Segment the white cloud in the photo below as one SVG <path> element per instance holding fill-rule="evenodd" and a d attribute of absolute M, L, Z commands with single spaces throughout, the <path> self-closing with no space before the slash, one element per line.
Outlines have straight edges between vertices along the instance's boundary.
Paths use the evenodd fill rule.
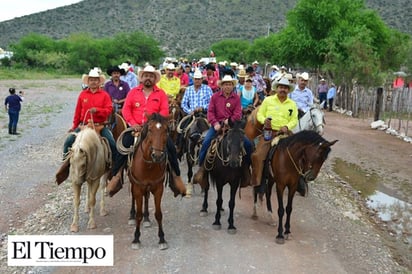
<path fill-rule="evenodd" d="M 0 0 L 0 22 L 12 19 L 23 16 L 51 9 L 54 9 L 58 7 L 73 4 L 79 2 L 83 0 Z"/>

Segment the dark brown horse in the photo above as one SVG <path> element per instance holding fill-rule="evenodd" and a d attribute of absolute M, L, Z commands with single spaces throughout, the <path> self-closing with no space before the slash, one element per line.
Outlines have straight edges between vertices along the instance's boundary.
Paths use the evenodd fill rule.
<path fill-rule="evenodd" d="M 177 99 L 169 99 L 169 124 L 170 136 L 175 143 L 176 143 L 177 137 L 177 128 L 180 121 L 183 117 L 184 113 L 180 106 L 180 101 Z"/>
<path fill-rule="evenodd" d="M 224 135 L 222 140 L 218 141 L 217 145 L 215 148 L 215 153 L 208 153 L 205 160 L 205 168 L 209 171 L 212 183 L 217 189 L 217 195 L 216 206 L 217 206 L 213 228 L 217 230 L 222 228 L 220 222 L 223 200 L 222 196 L 224 185 L 229 184 L 230 188 L 228 228 L 228 233 L 232 234 L 236 234 L 236 228 L 234 225 L 234 216 L 235 200 L 237 191 L 240 186 L 241 179 L 243 174 L 242 169 L 245 168 L 245 163 L 244 158 L 246 153 L 244 147 L 244 133 L 241 122 L 237 121 Z M 207 216 L 207 201 L 208 197 L 209 183 L 207 183 L 204 192 L 204 199 L 201 212 L 201 216 Z M 213 150 L 213 144 L 212 144 L 209 150 Z"/>
<path fill-rule="evenodd" d="M 272 186 L 276 183 L 276 191 L 278 203 L 278 234 L 275 241 L 280 244 L 284 243 L 285 238 L 287 239 L 290 233 L 290 220 L 291 216 L 293 199 L 298 186 L 299 180 L 304 180 L 305 185 L 309 181 L 315 180 L 323 164 L 331 150 L 331 146 L 335 144 L 337 140 L 330 142 L 326 140 L 314 131 L 308 131 L 304 130 L 297 133 L 289 137 L 280 140 L 270 160 L 267 177 L 268 183 L 266 190 L 266 200 L 268 212 L 272 212 L 271 199 Z M 288 188 L 288 194 L 287 198 L 285 230 L 283 228 L 283 218 L 285 211 L 283 200 L 283 195 L 286 188 Z M 253 215 L 256 216 L 256 210 Z"/>
<path fill-rule="evenodd" d="M 136 202 L 136 227 L 132 244 L 132 248 L 136 249 L 140 248 L 140 224 L 143 218 L 142 206 L 143 198 L 150 193 L 154 196 L 155 210 L 155 215 L 158 225 L 159 249 L 168 249 L 167 241 L 165 241 L 162 223 L 161 201 L 164 189 L 164 182 L 167 174 L 166 170 L 167 158 L 167 152 L 166 147 L 168 135 L 168 120 L 157 113 L 153 113 L 149 118 L 142 131 L 141 139 L 135 149 L 128 173 L 128 176 L 131 183 L 131 189 L 133 197 Z"/>

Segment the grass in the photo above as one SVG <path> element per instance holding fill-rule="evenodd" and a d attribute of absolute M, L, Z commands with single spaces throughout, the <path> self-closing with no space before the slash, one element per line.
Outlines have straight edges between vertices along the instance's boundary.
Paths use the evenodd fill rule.
<path fill-rule="evenodd" d="M 76 74 L 63 74 L 58 71 L 49 71 L 28 69 L 8 68 L 0 68 L 0 79 L 5 80 L 39 80 L 56 79 L 77 78 L 81 78 Z"/>

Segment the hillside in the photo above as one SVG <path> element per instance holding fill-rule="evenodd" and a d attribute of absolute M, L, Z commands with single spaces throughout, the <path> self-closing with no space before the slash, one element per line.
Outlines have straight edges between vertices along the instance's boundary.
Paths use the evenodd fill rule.
<path fill-rule="evenodd" d="M 79 3 L 18 18 L 0 23 L 0 47 L 7 49 L 10 43 L 16 42 L 23 36 L 33 32 L 43 34 L 57 39 L 67 37 L 70 33 L 87 32 L 96 37 L 106 37 L 118 32 L 142 31 L 160 41 L 162 48 L 167 54 L 178 55 L 190 53 L 197 49 L 206 48 L 211 44 L 222 39 L 237 38 L 251 40 L 266 35 L 268 31 L 275 32 L 284 26 L 286 12 L 294 7 L 296 0 L 249 0 L 245 6 L 245 1 L 236 0 L 226 1 L 197 0 L 176 4 L 176 1 L 168 0 L 158 0 L 154 1 L 142 0 L 85 0 Z M 366 0 L 367 6 L 377 11 L 388 25 L 401 31 L 412 34 L 412 7 L 408 0 Z"/>

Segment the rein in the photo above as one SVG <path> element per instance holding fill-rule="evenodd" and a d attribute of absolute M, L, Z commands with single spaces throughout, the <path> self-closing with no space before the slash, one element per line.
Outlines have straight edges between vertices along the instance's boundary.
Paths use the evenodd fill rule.
<path fill-rule="evenodd" d="M 301 176 L 305 178 L 306 181 L 308 174 L 312 173 L 311 172 L 312 165 L 310 165 L 310 167 L 308 171 L 304 172 L 304 170 L 303 169 L 298 167 L 291 154 L 289 150 L 289 147 L 286 148 L 286 149 L 290 159 L 295 168 L 295 169 L 298 173 Z"/>

